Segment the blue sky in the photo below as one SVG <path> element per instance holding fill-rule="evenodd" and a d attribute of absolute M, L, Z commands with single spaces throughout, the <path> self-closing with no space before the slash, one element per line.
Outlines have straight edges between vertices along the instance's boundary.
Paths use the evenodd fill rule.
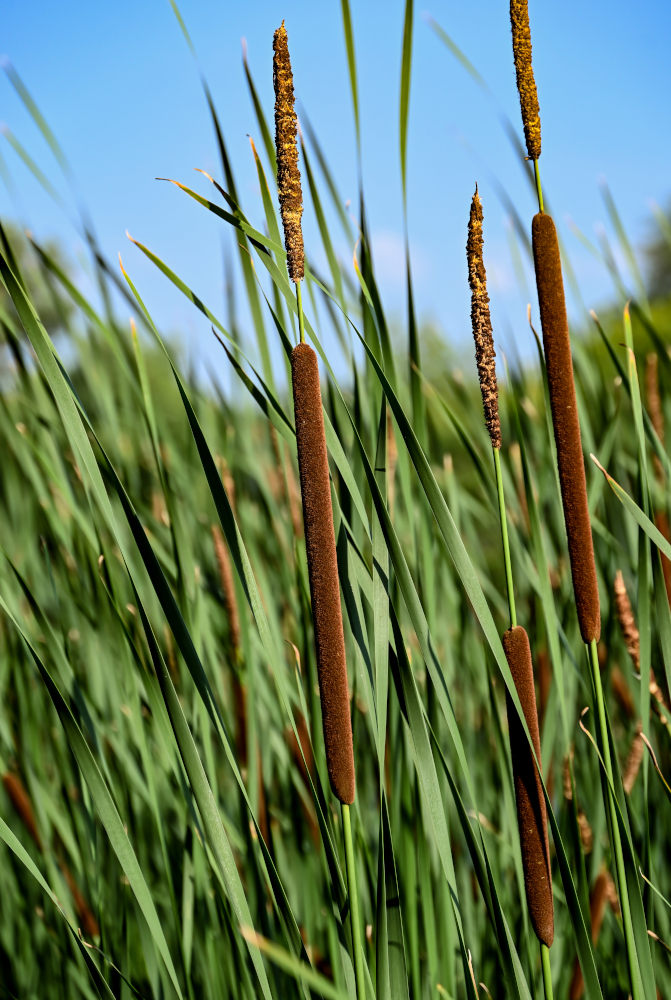
<path fill-rule="evenodd" d="M 161 329 L 180 333 L 192 358 L 219 366 L 226 363 L 212 341 L 209 325 L 126 240 L 125 230 L 151 247 L 224 319 L 223 245 L 232 246 L 227 227 L 157 176 L 173 177 L 210 194 L 192 168 L 201 167 L 220 178 L 215 142 L 194 63 L 167 0 L 94 4 L 71 0 L 58 5 L 39 0 L 34 4 L 12 4 L 3 13 L 3 48 L 41 108 L 72 164 L 81 196 L 91 211 L 104 252 L 114 261 L 119 252 Z M 520 284 L 511 254 L 510 217 L 496 186 L 505 190 L 527 225 L 536 207 L 522 167 L 499 121 L 503 113 L 521 133 L 505 1 L 416 5 L 408 158 L 409 226 L 419 316 L 435 321 L 453 342 L 464 345 L 470 335 L 464 244 L 470 199 L 477 179 L 485 210 L 485 252 L 496 337 L 506 350 L 528 354 L 531 342 L 526 323 L 526 302 L 533 299 L 528 266 Z M 632 242 L 639 245 L 650 227 L 650 202 L 665 204 L 670 195 L 671 123 L 669 119 L 671 10 L 668 0 L 641 0 L 636 10 L 622 0 L 529 1 L 535 64 L 543 130 L 542 178 L 588 309 L 610 300 L 613 286 L 605 268 L 571 232 L 571 221 L 595 244 L 604 228 L 615 243 L 599 187 L 607 181 Z M 263 213 L 247 135 L 262 146 L 242 72 L 241 41 L 245 37 L 251 70 L 268 116 L 272 117 L 272 33 L 286 18 L 299 108 L 304 107 L 323 145 L 344 200 L 357 204 L 355 144 L 339 3 L 259 2 L 249 5 L 203 1 L 181 7 L 220 114 L 246 214 L 262 229 Z M 403 323 L 403 227 L 398 144 L 398 111 L 403 3 L 351 0 L 362 112 L 363 176 L 378 274 L 390 315 Z M 59 235 L 74 263 L 84 259 L 83 244 L 66 213 L 50 202 L 3 138 L 0 149 L 12 179 L 11 191 L 0 183 L 0 213 L 19 220 L 41 237 Z M 54 161 L 6 77 L 0 81 L 3 120 L 67 199 L 73 201 Z M 480 90 L 428 25 L 429 15 L 442 25 L 484 76 L 495 98 Z M 321 261 L 314 217 L 309 205 L 304 218 L 307 248 Z M 353 248 L 340 239 L 337 249 L 350 269 Z M 571 310 L 577 324 L 581 308 L 574 300 Z"/>

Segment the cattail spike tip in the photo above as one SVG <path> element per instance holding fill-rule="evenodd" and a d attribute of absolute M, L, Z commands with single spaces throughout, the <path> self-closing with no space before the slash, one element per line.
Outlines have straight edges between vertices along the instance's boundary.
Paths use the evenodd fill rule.
<path fill-rule="evenodd" d="M 301 224 L 303 206 L 300 173 L 298 165 L 297 132 L 297 119 L 294 107 L 294 95 L 293 80 L 286 29 L 283 21 L 281 25 L 275 32 L 273 42 L 273 79 L 275 95 L 275 143 L 277 163 L 277 177 L 280 206 L 287 256 L 287 266 L 290 279 L 298 283 L 304 276 L 304 248 Z"/>
<path fill-rule="evenodd" d="M 472 200 L 468 228 L 467 250 L 468 276 L 471 293 L 471 316 L 478 373 L 480 383 L 486 426 L 494 449 L 501 448 L 501 434 L 498 404 L 498 392 L 495 362 L 495 354 L 483 255 L 483 210 L 476 183 L 475 193 Z"/>
<path fill-rule="evenodd" d="M 535 80 L 532 65 L 532 50 L 528 9 L 528 0 L 510 0 L 510 16 L 517 85 L 528 157 L 534 161 L 539 159 L 541 152 L 541 130 L 539 105 Z"/>

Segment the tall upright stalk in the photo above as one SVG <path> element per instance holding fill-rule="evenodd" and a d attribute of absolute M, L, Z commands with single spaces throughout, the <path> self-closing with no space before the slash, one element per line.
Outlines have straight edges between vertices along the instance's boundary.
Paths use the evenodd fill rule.
<path fill-rule="evenodd" d="M 509 544 L 503 482 L 500 458 L 500 449 L 493 448 L 495 472 L 498 500 L 504 564 L 511 628 L 515 628 L 517 624 L 516 611 L 514 595 L 512 567 Z M 553 1000 L 553 993 L 549 945 L 540 940 L 541 965 L 545 1000 Z"/>
<path fill-rule="evenodd" d="M 575 599 L 581 635 L 589 656 L 597 719 L 597 743 L 604 765 L 608 787 L 605 798 L 619 891 L 630 980 L 632 1000 L 643 1000 L 626 880 L 624 860 L 613 790 L 613 773 L 597 650 L 601 627 L 599 596 L 587 495 L 583 454 L 574 382 L 572 360 L 558 240 L 553 220 L 544 210 L 538 163 L 541 151 L 540 113 L 532 64 L 532 50 L 527 0 L 510 0 L 510 16 L 518 93 L 528 156 L 533 162 L 539 209 L 532 222 L 532 244 L 558 468 Z"/>
<path fill-rule="evenodd" d="M 342 812 L 349 904 L 353 954 L 357 1000 L 366 1000 L 363 953 L 360 931 L 360 919 L 355 860 L 351 824 L 350 805 L 342 803 Z"/>
<path fill-rule="evenodd" d="M 534 177 L 538 202 L 539 212 L 544 213 L 544 206 L 542 188 L 539 167 L 539 163 L 538 159 L 533 160 L 534 172 Z"/>
<path fill-rule="evenodd" d="M 513 583 L 512 566 L 510 553 L 503 483 L 500 459 L 500 449 L 492 447 L 493 453 L 498 502 L 503 553 L 510 621 L 511 627 L 515 627 L 517 623 Z"/>
<path fill-rule="evenodd" d="M 355 776 L 346 659 L 328 463 L 317 357 L 313 349 L 306 344 L 302 296 L 302 280 L 304 276 L 304 249 L 301 222 L 303 207 L 300 173 L 298 167 L 297 128 L 292 74 L 286 29 L 283 23 L 273 36 L 277 178 L 289 277 L 296 284 L 296 302 L 300 342 L 291 353 L 292 386 L 305 535 L 327 769 L 332 790 L 341 803 L 352 943 L 357 1000 L 365 1000 L 364 956 L 360 930 L 359 905 L 350 811 L 355 795 Z"/>
<path fill-rule="evenodd" d="M 302 281 L 296 281 L 296 290 L 297 310 L 299 330 L 299 343 L 305 343 L 305 337 L 304 318 L 302 302 Z"/>
<path fill-rule="evenodd" d="M 477 187 L 472 201 L 468 229 L 467 256 L 471 297 L 471 316 L 485 421 L 492 446 L 510 622 L 510 629 L 504 634 L 503 645 L 534 747 L 535 754 L 540 765 L 540 741 L 530 647 L 526 631 L 517 625 L 517 620 L 500 453 L 502 440 L 499 414 L 494 345 L 483 255 L 483 213 Z M 516 712 L 508 698 L 508 712 L 519 829 L 527 902 L 532 925 L 540 944 L 545 1000 L 553 1000 L 549 951 L 554 935 L 554 920 L 546 809 L 538 770 Z"/>

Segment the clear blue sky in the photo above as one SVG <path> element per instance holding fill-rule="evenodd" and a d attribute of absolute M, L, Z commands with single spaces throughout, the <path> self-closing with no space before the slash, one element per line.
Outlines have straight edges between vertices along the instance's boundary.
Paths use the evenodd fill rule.
<path fill-rule="evenodd" d="M 222 241 L 232 246 L 225 226 L 171 186 L 157 182 L 155 176 L 173 177 L 209 193 L 192 168 L 201 167 L 221 177 L 214 139 L 195 66 L 167 0 L 119 0 L 114 4 L 36 2 L 10 5 L 3 12 L 3 50 L 26 83 L 66 152 L 106 253 L 115 261 L 118 251 L 163 331 L 180 331 L 193 356 L 224 366 L 205 321 L 125 239 L 126 229 L 167 261 L 219 315 L 224 316 Z M 470 198 L 477 179 L 485 208 L 485 249 L 496 334 L 502 345 L 528 353 L 530 342 L 525 313 L 532 291 L 519 285 L 510 252 L 510 219 L 493 179 L 505 189 L 527 224 L 536 206 L 520 164 L 500 124 L 500 112 L 507 114 L 521 136 L 506 0 L 433 4 L 416 6 L 409 139 L 409 224 L 419 313 L 435 319 L 456 343 L 470 336 L 464 244 Z M 636 9 L 624 0 L 529 1 L 543 131 L 542 178 L 589 308 L 607 301 L 613 289 L 608 274 L 571 233 L 570 219 L 594 242 L 602 225 L 613 236 L 598 184 L 607 180 L 632 241 L 638 245 L 648 229 L 651 201 L 665 204 L 671 192 L 670 62 L 671 6 L 667 0 L 641 0 Z M 324 146 L 343 197 L 357 203 L 357 181 L 353 126 L 339 4 L 265 0 L 251 4 L 184 1 L 182 11 L 219 109 L 246 213 L 261 229 L 263 215 L 247 134 L 261 144 L 242 70 L 241 39 L 246 38 L 251 69 L 268 116 L 272 117 L 272 33 L 286 18 L 298 101 L 306 110 Z M 403 317 L 402 218 L 398 140 L 398 109 L 403 3 L 351 0 L 362 110 L 364 182 L 379 276 L 391 316 Z M 3 138 L 0 147 L 13 181 L 12 192 L 0 184 L 0 213 L 19 220 L 42 237 L 59 235 L 73 260 L 82 259 L 83 244 L 61 211 L 45 196 Z M 67 188 L 41 137 L 4 76 L 0 82 L 1 117 L 67 199 Z M 485 96 L 430 28 L 425 16 L 433 15 L 480 70 L 497 99 Z M 305 229 L 308 252 L 318 243 L 311 207 L 306 208 Z M 353 248 L 339 241 L 338 250 L 349 267 Z"/>

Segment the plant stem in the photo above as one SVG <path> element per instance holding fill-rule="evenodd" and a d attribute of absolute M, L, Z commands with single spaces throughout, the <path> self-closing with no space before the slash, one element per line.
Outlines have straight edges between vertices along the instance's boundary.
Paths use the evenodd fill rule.
<path fill-rule="evenodd" d="M 541 959 L 543 978 L 544 994 L 545 1000 L 553 1000 L 553 994 L 550 959 L 550 948 L 541 942 Z"/>
<path fill-rule="evenodd" d="M 502 540 L 511 628 L 517 625 L 512 571 L 505 504 L 502 474 L 500 459 L 500 449 L 493 448 Z M 548 946 L 541 942 L 540 946 L 544 993 L 545 1000 L 553 1000 L 553 993 L 550 960 L 550 952 Z"/>
<path fill-rule="evenodd" d="M 296 281 L 296 292 L 297 308 L 299 327 L 300 343 L 304 343 L 305 341 L 304 319 L 302 303 L 302 281 Z"/>
<path fill-rule="evenodd" d="M 537 159 L 533 161 L 534 167 L 534 173 L 539 209 L 540 214 L 544 212 L 543 197 L 539 169 L 538 161 Z"/>
<path fill-rule="evenodd" d="M 617 816 L 617 809 L 614 796 L 613 770 L 606 721 L 605 706 L 598 659 L 597 642 L 593 639 L 589 645 L 590 662 L 595 693 L 597 716 L 597 741 L 604 763 L 608 785 L 607 796 L 612 846 L 615 859 L 616 871 L 629 971 L 632 1000 L 643 1000 L 642 986 L 640 980 L 627 887 L 623 852 Z"/>
<path fill-rule="evenodd" d="M 345 851 L 346 867 L 350 913 L 352 944 L 355 975 L 357 1000 L 366 1000 L 362 944 L 360 934 L 360 926 L 359 905 L 356 881 L 356 875 L 351 823 L 350 809 L 349 805 L 342 803 L 342 811 Z"/>
<path fill-rule="evenodd" d="M 501 465 L 499 448 L 493 448 L 501 531 L 509 608 L 511 627 L 515 627 L 517 624 L 512 571 L 507 525 Z"/>

